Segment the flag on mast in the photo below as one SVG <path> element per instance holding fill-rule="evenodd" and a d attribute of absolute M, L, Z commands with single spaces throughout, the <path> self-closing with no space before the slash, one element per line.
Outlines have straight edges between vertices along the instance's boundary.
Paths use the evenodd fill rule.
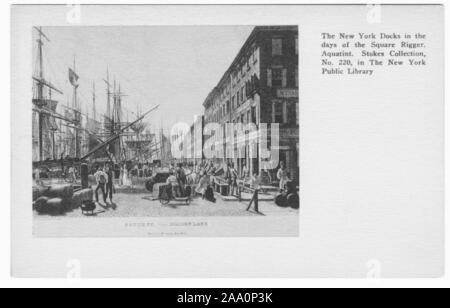
<path fill-rule="evenodd" d="M 69 69 L 69 80 L 72 85 L 72 86 L 76 87 L 80 86 L 79 85 L 78 81 L 79 77 L 70 67 Z"/>

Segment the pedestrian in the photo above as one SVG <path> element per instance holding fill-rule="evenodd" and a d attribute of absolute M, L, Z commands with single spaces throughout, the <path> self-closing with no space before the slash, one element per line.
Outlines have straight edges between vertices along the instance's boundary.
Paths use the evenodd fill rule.
<path fill-rule="evenodd" d="M 204 200 L 206 190 L 210 184 L 210 180 L 209 175 L 204 171 L 206 170 L 201 170 L 200 173 L 200 178 L 197 186 L 195 190 L 195 192 L 203 196 L 202 197 Z"/>
<path fill-rule="evenodd" d="M 74 166 L 73 165 L 69 168 L 68 172 L 69 180 L 71 183 L 75 183 L 76 181 L 76 175 Z"/>
<path fill-rule="evenodd" d="M 265 164 L 263 168 L 265 174 L 268 180 L 268 183 L 271 184 L 272 182 L 272 177 L 271 172 L 268 167 L 268 164 Z"/>
<path fill-rule="evenodd" d="M 63 175 L 64 173 L 64 168 L 65 170 L 64 165 L 64 154 L 65 152 L 63 151 L 60 156 L 61 167 L 61 171 Z"/>
<path fill-rule="evenodd" d="M 114 178 L 113 175 L 113 171 L 110 165 L 108 165 L 105 170 L 108 177 L 108 179 L 106 185 L 106 196 L 109 197 L 110 202 L 112 205 L 113 201 L 114 186 L 113 182 Z"/>
<path fill-rule="evenodd" d="M 123 186 L 127 187 L 131 187 L 132 184 L 130 179 L 128 169 L 126 164 L 124 164 L 123 167 L 123 178 L 122 183 L 123 181 Z"/>
<path fill-rule="evenodd" d="M 228 194 L 230 194 L 231 187 L 232 181 L 231 171 L 231 167 L 230 163 L 226 163 L 222 168 L 224 171 L 224 179 L 226 182 L 228 186 Z"/>
<path fill-rule="evenodd" d="M 207 173 L 211 173 L 211 172 L 214 167 L 213 163 L 210 159 L 209 161 L 207 161 L 205 169 Z"/>
<path fill-rule="evenodd" d="M 35 184 L 38 185 L 42 185 L 42 182 L 40 178 L 40 173 L 41 171 L 39 167 L 36 167 L 34 171 Z"/>
<path fill-rule="evenodd" d="M 288 172 L 285 166 L 285 164 L 282 160 L 282 162 L 280 162 L 280 167 L 277 173 L 277 177 L 279 181 L 279 186 L 280 192 L 283 192 L 285 190 L 285 186 L 288 181 L 289 181 Z"/>
<path fill-rule="evenodd" d="M 185 172 L 183 168 L 182 169 L 182 164 L 180 163 L 177 168 L 176 171 L 176 177 L 178 182 L 180 197 L 184 196 L 185 192 L 185 186 L 187 181 Z"/>
<path fill-rule="evenodd" d="M 132 189 L 133 189 L 137 186 L 139 173 L 139 168 L 137 162 L 134 167 L 131 171 L 131 177 Z"/>
<path fill-rule="evenodd" d="M 193 186 L 194 185 L 198 184 L 199 179 L 199 175 L 196 170 L 193 170 L 187 177 L 187 185 Z"/>
<path fill-rule="evenodd" d="M 234 164 L 231 164 L 229 168 L 230 177 L 231 177 L 229 185 L 229 195 L 232 196 L 235 192 L 235 190 L 237 194 L 238 185 L 237 184 L 237 178 L 238 176 L 237 171 L 234 166 Z"/>
<path fill-rule="evenodd" d="M 214 186 L 216 182 L 216 167 L 213 166 L 213 167 L 209 169 L 208 174 L 210 177 L 210 185 L 214 187 Z"/>
<path fill-rule="evenodd" d="M 249 170 L 244 162 L 242 169 L 241 178 L 243 179 L 247 179 L 245 178 L 249 177 Z"/>
<path fill-rule="evenodd" d="M 149 168 L 148 163 L 145 163 L 143 167 L 143 174 L 145 178 L 149 177 Z"/>
<path fill-rule="evenodd" d="M 108 180 L 108 175 L 99 167 L 97 167 L 96 172 L 94 175 L 97 183 L 97 188 L 96 186 L 95 195 L 96 201 L 98 204 L 99 200 L 98 195 L 98 191 L 101 190 L 103 196 L 103 200 L 106 205 L 106 194 L 105 187 Z"/>
<path fill-rule="evenodd" d="M 174 171 L 172 171 L 166 181 L 166 183 L 168 186 L 166 191 L 171 193 L 173 197 L 177 197 L 180 195 L 179 186 L 179 182 L 176 176 L 176 172 Z M 172 196 L 168 196 L 170 200 L 171 197 Z"/>
<path fill-rule="evenodd" d="M 120 165 L 119 183 L 119 186 L 123 186 L 124 184 L 123 185 L 124 171 L 124 166 L 122 165 Z"/>
<path fill-rule="evenodd" d="M 138 165 L 138 172 L 137 170 L 138 175 L 137 173 L 138 178 L 142 178 L 143 176 L 143 165 L 139 160 L 137 167 Z"/>
<path fill-rule="evenodd" d="M 256 170 L 252 176 L 251 175 L 250 182 L 250 186 L 252 189 L 259 190 L 260 188 L 261 181 L 261 177 L 259 176 L 257 171 Z"/>

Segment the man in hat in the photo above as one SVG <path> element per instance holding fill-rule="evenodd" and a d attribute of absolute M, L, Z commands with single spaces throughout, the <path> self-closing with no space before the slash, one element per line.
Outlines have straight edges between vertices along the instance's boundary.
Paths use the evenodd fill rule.
<path fill-rule="evenodd" d="M 94 176 L 96 180 L 97 184 L 97 186 L 95 190 L 95 196 L 97 204 L 99 201 L 98 195 L 98 191 L 101 190 L 103 196 L 103 200 L 106 205 L 106 194 L 105 187 L 108 180 L 108 175 L 99 167 L 97 167 Z"/>

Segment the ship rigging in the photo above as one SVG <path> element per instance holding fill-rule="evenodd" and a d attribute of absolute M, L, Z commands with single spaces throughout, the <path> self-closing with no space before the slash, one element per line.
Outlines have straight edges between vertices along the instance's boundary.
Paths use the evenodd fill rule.
<path fill-rule="evenodd" d="M 158 152 L 159 143 L 149 131 L 147 123 L 142 120 L 159 106 L 154 107 L 141 115 L 140 110 L 136 115 L 137 119 L 133 121 L 124 121 L 123 110 L 123 98 L 127 96 L 121 89 L 121 84 L 114 79 L 111 83 L 108 67 L 104 81 L 106 86 L 106 112 L 99 122 L 96 103 L 97 99 L 95 81 L 92 82 L 92 115 L 90 116 L 89 107 L 83 114 L 79 97 L 80 77 L 77 71 L 75 56 L 72 65 L 68 69 L 68 80 L 72 88 L 71 103 L 67 98 L 67 105 L 61 104 L 52 96 L 66 94 L 53 84 L 45 74 L 44 53 L 44 43 L 50 43 L 49 36 L 43 31 L 42 27 L 33 27 L 37 38 L 37 44 L 35 68 L 32 78 L 33 84 L 33 163 L 39 165 L 61 164 L 64 170 L 64 165 L 99 160 L 104 160 L 116 163 L 132 159 L 148 159 Z"/>

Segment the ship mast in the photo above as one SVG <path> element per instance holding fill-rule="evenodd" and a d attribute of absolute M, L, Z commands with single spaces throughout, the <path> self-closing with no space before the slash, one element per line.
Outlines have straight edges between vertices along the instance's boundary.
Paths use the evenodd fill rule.
<path fill-rule="evenodd" d="M 107 101 L 106 108 L 106 113 L 104 117 L 103 116 L 104 128 L 107 135 L 112 135 L 113 133 L 112 119 L 111 112 L 111 106 L 110 99 L 112 94 L 111 91 L 111 86 L 109 78 L 109 69 L 107 66 L 107 74 L 106 79 L 103 79 L 106 85 L 106 103 Z"/>
<path fill-rule="evenodd" d="M 42 80 L 44 79 L 43 62 L 43 47 L 44 43 L 42 39 L 44 36 L 48 41 L 48 39 L 42 31 L 42 27 L 40 27 L 38 31 L 39 35 L 39 39 L 37 40 L 38 44 L 38 48 L 39 66 L 39 79 Z M 43 90 L 44 84 L 39 82 L 38 87 L 38 99 L 43 99 Z"/>
<path fill-rule="evenodd" d="M 121 110 L 120 83 L 118 86 L 118 90 L 116 93 L 116 82 L 114 79 L 114 105 L 113 109 L 114 116 L 113 114 L 115 127 L 114 134 L 115 134 L 121 130 Z M 119 160 L 120 160 L 122 153 L 122 144 L 121 146 L 122 141 L 122 137 L 120 136 L 118 140 L 118 147 L 117 151 Z"/>
<path fill-rule="evenodd" d="M 74 56 L 73 66 L 73 70 L 69 68 L 69 78 L 73 88 L 73 93 L 72 108 L 74 113 L 74 117 L 75 143 L 75 157 L 78 158 L 81 156 L 79 129 L 79 127 L 81 123 L 81 113 L 79 109 L 77 95 L 77 90 L 79 85 L 78 82 L 78 78 L 79 78 L 76 72 L 76 60 Z"/>
<path fill-rule="evenodd" d="M 110 98 L 111 94 L 110 90 L 109 75 L 109 70 L 107 67 L 107 78 L 105 82 L 106 82 L 107 86 L 107 109 L 106 114 L 107 118 L 111 118 L 111 111 Z"/>
<path fill-rule="evenodd" d="M 39 34 L 39 39 L 37 40 L 38 44 L 39 70 L 39 76 L 40 80 L 44 80 L 43 65 L 43 44 L 44 44 L 42 39 L 44 36 L 47 40 L 48 38 L 43 34 L 42 29 L 42 27 L 40 27 L 38 32 Z M 39 160 L 42 161 L 43 159 L 43 114 L 39 113 L 38 117 L 39 133 Z M 40 81 L 37 86 L 38 90 L 38 100 L 43 103 L 43 90 L 44 84 Z"/>
<path fill-rule="evenodd" d="M 44 120 L 46 116 L 43 109 L 48 103 L 51 98 L 51 89 L 63 95 L 63 92 L 56 88 L 49 82 L 45 80 L 44 75 L 43 55 L 43 51 L 44 39 L 50 42 L 50 40 L 42 30 L 42 27 L 34 27 L 38 34 L 38 40 L 37 38 L 38 48 L 38 69 L 37 76 L 33 76 L 32 79 L 36 82 L 37 88 L 37 95 L 35 99 L 33 99 L 33 104 L 37 107 L 36 111 L 38 114 L 38 143 L 39 161 L 43 161 L 44 157 L 43 156 L 43 130 Z M 45 99 L 44 94 L 44 87 L 47 87 L 49 90 L 49 100 Z M 53 150 L 52 148 L 54 157 L 54 143 L 52 144 Z"/>
<path fill-rule="evenodd" d="M 117 92 L 116 89 L 116 80 L 114 80 L 114 91 L 113 120 L 115 129 L 114 131 L 114 135 L 122 130 L 122 97 L 126 96 L 126 94 L 122 93 L 121 90 L 121 86 L 119 82 Z M 121 155 L 126 156 L 125 151 L 124 152 L 125 148 L 121 145 L 123 144 L 122 135 L 118 140 L 118 150 L 117 148 L 118 157 L 119 161 L 121 157 Z"/>
<path fill-rule="evenodd" d="M 106 112 L 104 125 L 107 135 L 112 136 L 116 134 L 122 130 L 122 114 L 121 101 L 122 97 L 126 96 L 121 90 L 120 83 L 119 85 L 114 77 L 111 85 L 109 75 L 109 70 L 107 67 L 107 74 L 106 79 L 103 79 L 106 85 L 107 103 L 106 108 Z M 108 151 L 114 152 L 113 155 L 116 159 L 116 160 L 120 160 L 122 155 L 121 144 L 123 142 L 121 136 L 114 141 L 115 142 L 108 145 L 107 150 Z M 112 102 L 110 101 L 112 96 Z"/>
<path fill-rule="evenodd" d="M 93 81 L 93 90 L 92 94 L 93 106 L 93 119 L 95 123 L 97 117 L 96 114 L 96 94 L 95 85 L 95 81 Z"/>

